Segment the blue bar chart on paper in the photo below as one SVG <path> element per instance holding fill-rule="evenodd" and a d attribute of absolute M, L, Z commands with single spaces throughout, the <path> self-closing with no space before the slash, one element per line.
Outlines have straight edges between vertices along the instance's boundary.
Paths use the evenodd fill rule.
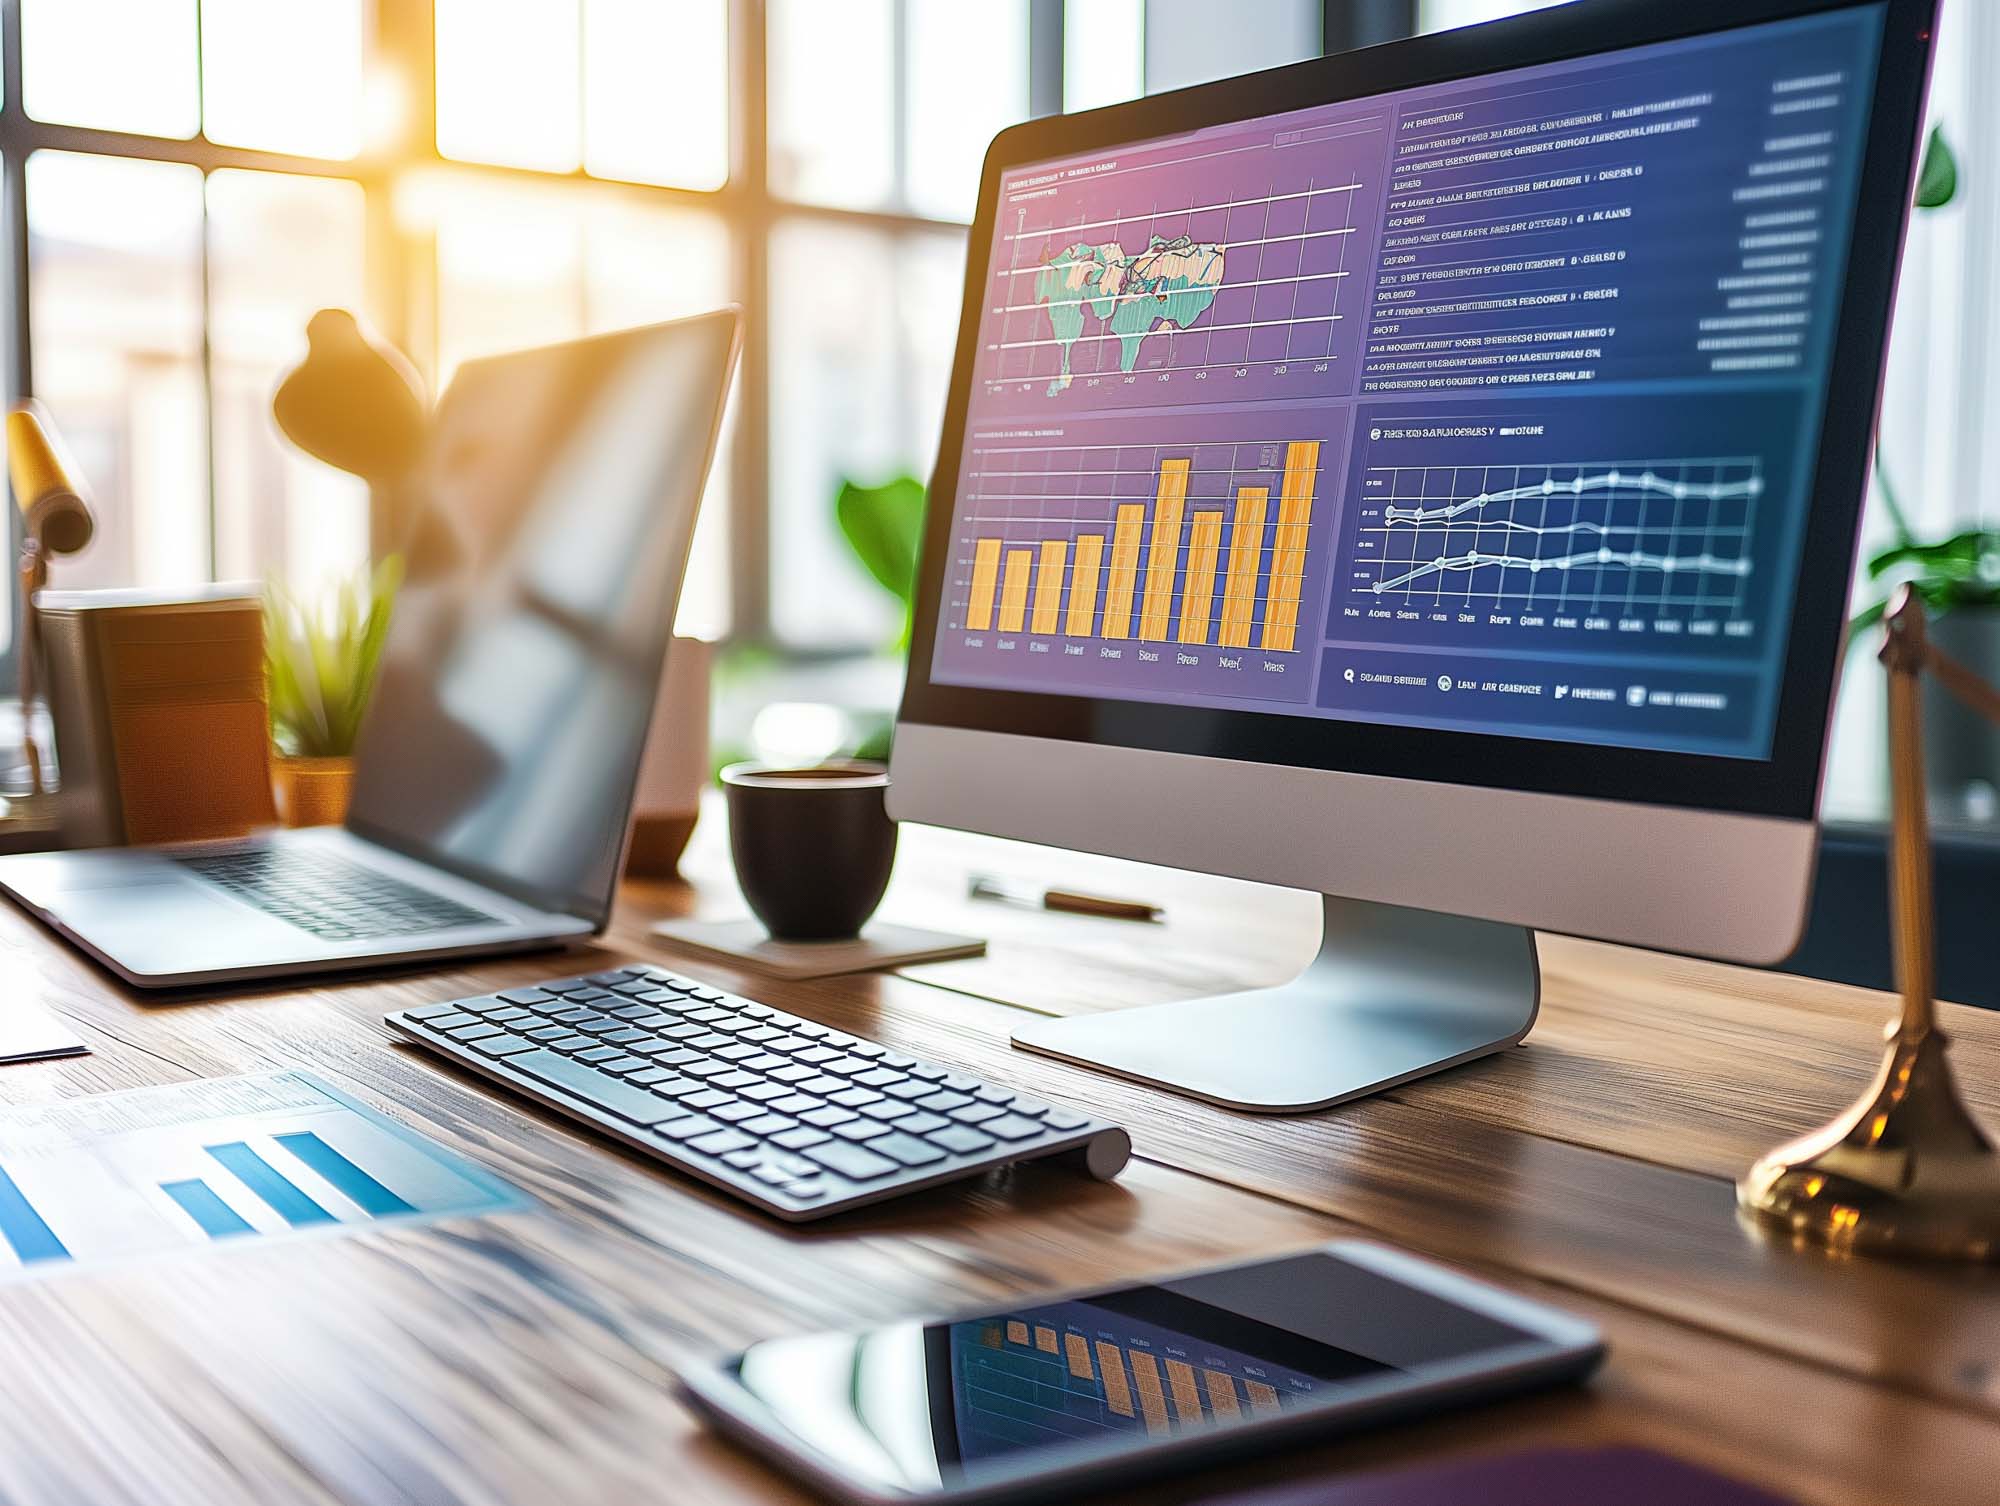
<path fill-rule="evenodd" d="M 88 1264 L 315 1230 L 360 1230 L 386 1221 L 472 1215 L 518 1209 L 525 1204 L 511 1189 L 466 1160 L 346 1097 L 306 1073 L 280 1073 L 168 1085 L 0 1112 L 0 1279 L 73 1269 Z"/>

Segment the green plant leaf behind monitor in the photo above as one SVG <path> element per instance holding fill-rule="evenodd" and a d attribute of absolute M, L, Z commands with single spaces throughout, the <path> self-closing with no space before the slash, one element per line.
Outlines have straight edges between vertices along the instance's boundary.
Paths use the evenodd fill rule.
<path fill-rule="evenodd" d="M 925 487 L 907 474 L 875 486 L 862 486 L 850 480 L 843 482 L 836 500 L 836 517 L 845 538 L 866 569 L 907 611 L 913 599 L 925 504 Z"/>
<path fill-rule="evenodd" d="M 1949 203 L 1956 195 L 1958 184 L 1958 169 L 1955 155 L 1945 137 L 1941 126 L 1934 126 L 1928 137 L 1915 198 L 1916 207 L 1923 209 L 1939 208 Z"/>

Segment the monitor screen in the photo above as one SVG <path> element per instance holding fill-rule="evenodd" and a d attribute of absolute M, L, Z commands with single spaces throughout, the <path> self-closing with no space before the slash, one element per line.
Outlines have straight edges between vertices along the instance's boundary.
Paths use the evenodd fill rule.
<path fill-rule="evenodd" d="M 1772 756 L 1801 551 L 1815 521 L 1813 486 L 1886 7 L 1877 3 L 1290 111 L 1003 169 L 998 179 L 929 664 L 933 684 L 1755 759 Z"/>
<path fill-rule="evenodd" d="M 350 825 L 362 834 L 550 909 L 600 919 L 608 913 L 641 755 L 735 351 L 736 314 L 727 312 L 465 364 L 438 407 L 424 476 L 422 521 L 404 550 L 407 566 L 359 747 Z"/>

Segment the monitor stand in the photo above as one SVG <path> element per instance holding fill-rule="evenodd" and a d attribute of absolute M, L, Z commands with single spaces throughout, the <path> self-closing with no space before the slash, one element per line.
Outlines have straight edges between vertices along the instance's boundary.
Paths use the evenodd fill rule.
<path fill-rule="evenodd" d="M 1537 1015 L 1540 978 L 1534 933 L 1524 927 L 1324 895 L 1321 950 L 1296 980 L 1274 988 L 1036 1022 L 1014 1032 L 1014 1045 L 1233 1108 L 1272 1114 L 1325 1108 L 1502 1050 L 1525 1038 Z"/>

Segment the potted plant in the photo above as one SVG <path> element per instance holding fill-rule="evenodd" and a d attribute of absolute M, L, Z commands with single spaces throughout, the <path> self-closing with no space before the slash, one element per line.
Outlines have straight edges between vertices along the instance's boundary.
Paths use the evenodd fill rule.
<path fill-rule="evenodd" d="M 1912 528 L 1877 438 L 1876 493 L 1894 532 L 1894 541 L 1867 560 L 1866 571 L 1874 590 L 1873 600 L 1851 621 L 1852 634 L 1861 639 L 1878 623 L 1901 584 L 1911 584 L 1932 616 L 1930 631 L 1942 647 L 1988 681 L 2000 679 L 2000 529 L 1974 526 L 1943 537 L 1923 537 Z M 1926 781 L 1943 816 L 1992 818 L 1995 786 L 2000 784 L 2000 731 L 1964 708 L 1933 681 L 1925 682 Z M 1933 129 L 1928 140 L 1915 200 L 1918 210 L 1933 211 L 1955 201 L 1959 177 L 1956 159 L 1940 129 Z"/>
<path fill-rule="evenodd" d="M 274 578 L 265 592 L 265 644 L 274 764 L 274 794 L 279 815 L 290 827 L 336 824 L 344 819 L 352 786 L 354 742 L 371 694 L 401 572 L 401 559 L 393 556 L 371 569 L 362 569 L 313 600 L 307 600 Z"/>

